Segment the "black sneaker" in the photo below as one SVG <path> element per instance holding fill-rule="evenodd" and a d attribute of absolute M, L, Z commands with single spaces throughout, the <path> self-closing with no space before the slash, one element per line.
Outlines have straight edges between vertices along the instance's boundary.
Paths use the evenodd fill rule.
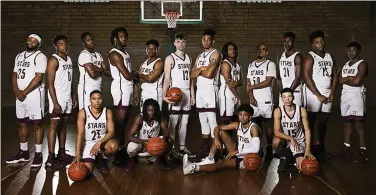
<path fill-rule="evenodd" d="M 342 147 L 332 154 L 333 156 L 338 157 L 347 157 L 351 156 L 351 151 L 350 147 L 348 147 L 345 145 L 342 146 Z"/>
<path fill-rule="evenodd" d="M 127 165 L 127 160 L 128 162 L 129 157 L 125 148 L 119 148 L 115 153 L 113 161 L 113 164 L 116 166 L 123 166 Z"/>
<path fill-rule="evenodd" d="M 99 155 L 97 155 L 96 160 L 96 167 L 98 170 L 99 171 L 102 173 L 106 174 L 110 172 L 110 170 L 108 166 L 108 159 L 103 158 L 101 154 Z"/>
<path fill-rule="evenodd" d="M 57 158 L 60 163 L 64 165 L 67 165 L 72 163 L 75 157 L 66 153 L 65 149 L 61 148 L 63 149 L 60 149 L 58 153 Z"/>
<path fill-rule="evenodd" d="M 31 167 L 40 167 L 42 165 L 43 161 L 43 156 L 41 152 L 36 152 L 34 158 L 32 162 Z"/>
<path fill-rule="evenodd" d="M 56 158 L 54 153 L 50 153 L 48 156 L 48 158 L 46 162 L 45 163 L 45 167 L 46 169 L 50 169 L 54 170 L 62 168 L 63 166 L 64 165 L 60 164 L 59 160 Z"/>
<path fill-rule="evenodd" d="M 355 162 L 360 163 L 365 163 L 369 161 L 369 159 L 368 154 L 366 149 L 360 149 L 359 152 L 358 156 L 355 160 Z"/>
<path fill-rule="evenodd" d="M 30 158 L 29 151 L 27 151 L 19 150 L 16 154 L 11 156 L 7 158 L 6 163 L 11 164 L 22 162 L 26 162 L 30 161 Z"/>

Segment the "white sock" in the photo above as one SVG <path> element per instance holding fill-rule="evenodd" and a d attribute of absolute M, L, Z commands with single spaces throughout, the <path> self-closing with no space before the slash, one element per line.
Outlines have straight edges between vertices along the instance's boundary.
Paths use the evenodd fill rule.
<path fill-rule="evenodd" d="M 28 142 L 24 142 L 26 143 L 20 143 L 20 149 L 23 151 L 28 151 Z"/>
<path fill-rule="evenodd" d="M 189 116 L 188 114 L 183 114 L 181 117 L 181 119 L 179 131 L 179 137 L 180 145 L 180 149 L 184 148 L 186 140 L 187 127 Z"/>
<path fill-rule="evenodd" d="M 343 144 L 347 147 L 350 147 L 350 144 L 345 143 Z"/>
<path fill-rule="evenodd" d="M 175 135 L 175 131 L 177 123 L 178 123 L 179 115 L 170 115 L 169 123 L 168 128 L 169 128 L 170 136 L 173 140 L 176 140 Z"/>
<path fill-rule="evenodd" d="M 195 172 L 199 172 L 200 166 L 195 164 L 194 172 L 195 170 Z"/>
<path fill-rule="evenodd" d="M 38 153 L 42 152 L 42 144 L 35 144 L 36 150 L 35 152 Z"/>
<path fill-rule="evenodd" d="M 201 130 L 203 135 L 209 135 L 211 130 L 210 129 L 210 125 L 209 127 L 207 112 L 200 112 L 199 114 L 199 118 L 201 126 Z"/>
<path fill-rule="evenodd" d="M 207 115 L 210 128 L 211 136 L 213 139 L 214 137 L 214 131 L 215 127 L 217 127 L 218 126 L 216 118 L 216 113 L 214 112 L 207 112 Z"/>

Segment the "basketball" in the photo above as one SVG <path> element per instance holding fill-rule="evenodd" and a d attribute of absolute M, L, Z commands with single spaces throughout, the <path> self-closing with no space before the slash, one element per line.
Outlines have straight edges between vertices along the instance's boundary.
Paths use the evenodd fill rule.
<path fill-rule="evenodd" d="M 87 176 L 89 171 L 87 167 L 84 162 L 80 162 L 78 163 L 73 163 L 69 166 L 68 171 L 68 175 L 71 180 L 76 181 L 80 181 L 84 180 Z"/>
<path fill-rule="evenodd" d="M 255 171 L 260 167 L 261 161 L 260 157 L 258 153 L 249 153 L 244 157 L 243 162 L 246 170 L 251 171 Z"/>
<path fill-rule="evenodd" d="M 158 156 L 162 155 L 165 149 L 165 143 L 161 138 L 157 137 L 152 137 L 154 138 L 149 138 L 148 143 L 147 141 L 146 149 L 149 154 L 153 156 Z"/>
<path fill-rule="evenodd" d="M 301 165 L 301 169 L 304 174 L 308 176 L 312 176 L 316 175 L 316 172 L 317 174 L 319 168 L 319 164 L 317 160 L 311 160 L 307 158 L 306 158 L 302 161 Z"/>
<path fill-rule="evenodd" d="M 169 89 L 167 93 L 167 97 L 172 99 L 169 100 L 173 102 L 175 103 L 179 103 L 182 99 L 183 95 L 183 93 L 181 89 L 176 87 L 173 87 Z"/>

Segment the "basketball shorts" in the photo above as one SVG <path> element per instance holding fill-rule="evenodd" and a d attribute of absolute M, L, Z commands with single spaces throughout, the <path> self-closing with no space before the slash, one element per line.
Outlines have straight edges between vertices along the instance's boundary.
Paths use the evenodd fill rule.
<path fill-rule="evenodd" d="M 215 112 L 217 107 L 218 95 L 218 87 L 214 86 L 215 85 L 209 86 L 210 85 L 206 86 L 199 86 L 197 87 L 196 98 L 196 107 L 201 110 L 204 111 L 211 111 Z"/>
<path fill-rule="evenodd" d="M 79 110 L 90 105 L 90 93 L 95 90 L 97 90 L 101 91 L 100 87 L 94 87 L 90 86 L 78 85 L 77 91 L 78 97 Z"/>
<path fill-rule="evenodd" d="M 342 93 L 341 96 L 340 106 L 341 110 L 341 116 L 346 120 L 364 120 L 365 112 L 366 112 L 365 105 L 366 94 L 364 92 L 360 93 Z"/>
<path fill-rule="evenodd" d="M 113 105 L 118 108 L 120 108 L 127 107 L 132 105 L 133 87 L 133 85 L 126 85 L 112 82 L 111 87 L 111 92 L 113 100 Z"/>
<path fill-rule="evenodd" d="M 306 147 L 305 140 L 304 141 L 300 141 L 296 140 L 298 147 L 297 151 L 292 145 L 290 141 L 287 142 L 287 144 L 286 148 L 289 147 L 291 152 L 292 152 L 294 158 L 300 157 L 304 156 Z"/>
<path fill-rule="evenodd" d="M 302 106 L 303 104 L 303 96 L 302 91 L 294 91 L 294 98 L 293 103 L 299 106 Z M 283 103 L 281 95 L 279 95 L 279 105 L 283 105 L 285 103 Z"/>
<path fill-rule="evenodd" d="M 304 92 L 304 105 L 306 108 L 308 112 L 319 112 L 330 113 L 331 111 L 332 106 L 332 102 L 324 102 L 326 103 L 320 102 L 317 98 L 317 96 L 312 93 L 305 84 L 303 88 Z M 328 97 L 330 94 L 330 89 L 328 89 L 318 88 L 319 92 L 324 96 Z"/>
<path fill-rule="evenodd" d="M 236 110 L 237 98 L 233 95 L 229 95 L 224 88 L 221 87 L 219 91 L 219 106 L 220 116 L 224 118 L 225 117 L 229 117 L 231 118 L 234 114 Z"/>
<path fill-rule="evenodd" d="M 153 99 L 157 101 L 160 107 L 160 110 L 162 110 L 162 105 L 163 101 L 162 94 L 162 88 L 156 88 L 158 89 L 148 90 L 142 90 L 141 94 L 140 105 L 140 109 L 142 113 L 143 103 L 148 99 Z"/>
<path fill-rule="evenodd" d="M 140 153 L 146 152 L 146 149 L 143 144 L 132 142 L 130 142 L 127 147 L 127 152 L 130 157 L 133 157 L 139 154 Z M 163 136 L 158 136 L 161 138 L 163 138 Z"/>
<path fill-rule="evenodd" d="M 181 89 L 183 93 L 182 96 L 183 96 L 182 99 L 180 103 L 176 105 L 169 105 L 169 108 L 170 114 L 189 114 L 190 108 L 191 110 L 191 105 L 190 101 L 191 101 L 190 93 L 190 89 Z"/>
<path fill-rule="evenodd" d="M 254 114 L 253 116 L 254 118 L 259 117 L 265 118 L 267 119 L 272 118 L 273 109 L 273 105 L 272 104 L 268 105 L 268 104 L 257 106 L 253 106 L 251 103 L 251 105 L 254 110 Z"/>
<path fill-rule="evenodd" d="M 23 102 L 22 102 L 17 99 L 16 100 L 16 114 L 17 118 L 20 122 L 21 123 L 26 123 L 41 124 L 44 116 L 45 94 L 44 88 L 40 87 L 41 88 L 37 88 L 33 91 L 28 94 Z"/>
<path fill-rule="evenodd" d="M 58 99 L 58 102 L 61 108 L 61 114 L 57 115 L 56 114 L 52 114 L 54 106 L 52 99 L 48 93 L 49 107 L 49 111 L 51 120 L 52 119 L 61 119 L 63 117 L 67 117 L 71 114 L 72 110 L 72 101 L 71 97 L 63 98 L 68 100 L 64 101 L 61 100 L 61 99 L 61 95 L 60 94 L 58 95 L 60 98 L 56 98 Z"/>

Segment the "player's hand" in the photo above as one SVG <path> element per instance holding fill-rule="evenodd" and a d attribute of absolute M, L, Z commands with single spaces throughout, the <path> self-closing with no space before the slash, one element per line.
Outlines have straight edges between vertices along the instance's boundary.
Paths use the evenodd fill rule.
<path fill-rule="evenodd" d="M 237 86 L 237 82 L 231 79 L 229 79 L 228 86 L 232 88 L 238 87 Z"/>
<path fill-rule="evenodd" d="M 134 94 L 133 98 L 134 102 L 135 105 L 139 105 L 140 101 L 140 99 L 139 95 Z"/>
<path fill-rule="evenodd" d="M 293 138 L 289 141 L 291 141 L 291 144 L 295 151 L 298 151 L 296 152 L 300 151 L 299 146 L 294 138 Z"/>
<path fill-rule="evenodd" d="M 334 92 L 331 92 L 328 97 L 327 100 L 328 102 L 332 102 L 334 98 Z"/>
<path fill-rule="evenodd" d="M 72 163 L 73 165 L 73 163 L 77 163 L 81 162 L 82 158 L 81 160 L 81 156 L 76 156 Z"/>
<path fill-rule="evenodd" d="M 73 96 L 72 101 L 72 108 L 76 108 L 78 103 L 77 104 L 77 100 L 76 96 Z"/>
<path fill-rule="evenodd" d="M 304 156 L 304 158 L 308 158 L 307 157 L 311 160 L 315 160 L 316 159 L 313 155 L 309 150 L 306 150 Z"/>
<path fill-rule="evenodd" d="M 229 160 L 230 159 L 238 153 L 238 151 L 236 150 L 234 151 L 229 153 L 225 158 L 225 160 Z"/>
<path fill-rule="evenodd" d="M 250 96 L 250 104 L 254 106 L 257 106 L 257 102 L 255 98 L 252 96 Z"/>
<path fill-rule="evenodd" d="M 98 141 L 92 148 L 90 152 L 90 155 L 95 156 L 97 155 L 100 149 L 101 143 L 101 141 Z"/>
<path fill-rule="evenodd" d="M 320 94 L 321 95 L 317 95 L 317 99 L 321 102 L 324 102 L 328 100 L 328 98 Z"/>
<path fill-rule="evenodd" d="M 17 99 L 22 102 L 26 99 L 26 94 L 23 92 L 25 91 L 19 90 L 17 94 Z"/>
<path fill-rule="evenodd" d="M 60 105 L 57 103 L 53 105 L 55 106 L 54 107 L 52 113 L 55 114 L 61 114 L 62 113 L 62 109 Z"/>
<path fill-rule="evenodd" d="M 191 106 L 195 105 L 196 101 L 195 103 L 195 97 L 191 97 L 190 100 L 190 102 Z"/>
<path fill-rule="evenodd" d="M 176 103 L 171 101 L 171 97 L 166 97 L 168 96 L 164 97 L 163 96 L 163 100 L 167 103 L 171 105 L 176 105 Z"/>
<path fill-rule="evenodd" d="M 215 148 L 220 149 L 221 149 L 221 144 L 219 140 L 220 139 L 215 139 L 214 144 L 215 144 Z"/>
<path fill-rule="evenodd" d="M 239 96 L 236 100 L 236 104 L 239 105 L 241 105 L 242 104 L 241 99 Z"/>

